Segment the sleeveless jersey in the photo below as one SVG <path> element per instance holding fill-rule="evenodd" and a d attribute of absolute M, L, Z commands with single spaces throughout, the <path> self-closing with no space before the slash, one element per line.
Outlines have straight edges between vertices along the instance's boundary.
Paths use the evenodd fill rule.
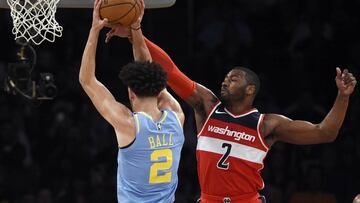
<path fill-rule="evenodd" d="M 198 135 L 197 154 L 198 175 L 202 196 L 234 197 L 241 195 L 254 194 L 258 195 L 258 191 L 265 187 L 259 171 L 263 168 L 263 161 L 269 149 L 264 142 L 260 129 L 264 115 L 259 113 L 257 109 L 252 109 L 239 115 L 233 115 L 219 102 L 213 109 L 209 115 L 202 129 Z"/>
<path fill-rule="evenodd" d="M 119 203 L 170 203 L 174 202 L 175 196 L 174 196 L 178 181 L 177 173 L 180 159 L 181 151 L 184 141 L 184 134 L 179 120 L 175 112 L 168 110 L 164 110 L 161 119 L 155 123 L 148 114 L 141 112 L 133 113 L 136 126 L 136 137 L 132 144 L 124 148 L 120 148 L 118 152 L 117 194 Z"/>

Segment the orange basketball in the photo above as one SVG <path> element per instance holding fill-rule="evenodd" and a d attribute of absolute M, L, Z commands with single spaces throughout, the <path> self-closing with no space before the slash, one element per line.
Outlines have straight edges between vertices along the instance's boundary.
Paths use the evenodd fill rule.
<path fill-rule="evenodd" d="M 100 15 L 102 19 L 107 18 L 109 23 L 112 24 L 120 24 L 124 26 L 129 26 L 134 22 L 136 21 L 140 14 L 140 2 L 137 1 L 139 0 L 103 0 L 103 1 L 100 7 Z"/>

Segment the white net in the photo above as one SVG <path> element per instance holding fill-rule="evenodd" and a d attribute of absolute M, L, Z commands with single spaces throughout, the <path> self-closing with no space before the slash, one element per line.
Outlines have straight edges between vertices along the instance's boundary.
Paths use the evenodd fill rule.
<path fill-rule="evenodd" d="M 34 44 L 39 45 L 45 40 L 52 42 L 54 42 L 56 37 L 61 37 L 63 28 L 59 25 L 55 18 L 55 16 L 58 0 L 6 0 L 11 10 L 11 14 L 13 21 L 13 26 L 12 32 L 15 36 L 15 39 L 25 39 L 27 42 L 32 41 Z"/>

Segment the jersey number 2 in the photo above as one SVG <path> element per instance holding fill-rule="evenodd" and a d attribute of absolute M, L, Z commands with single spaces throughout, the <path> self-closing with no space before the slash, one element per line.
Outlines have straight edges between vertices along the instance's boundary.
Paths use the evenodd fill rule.
<path fill-rule="evenodd" d="M 217 164 L 217 166 L 219 169 L 228 170 L 229 166 L 229 163 L 225 163 L 225 162 L 230 154 L 232 146 L 231 144 L 227 143 L 223 143 L 222 146 L 222 148 L 226 148 L 226 151 L 220 159 Z"/>
<path fill-rule="evenodd" d="M 163 162 L 157 162 L 152 164 L 150 168 L 149 182 L 150 184 L 165 183 L 171 182 L 172 172 L 170 171 L 166 172 L 162 175 L 158 175 L 158 172 L 164 170 L 169 170 L 172 166 L 172 159 L 173 157 L 171 149 L 160 149 L 152 152 L 150 157 L 151 161 L 158 161 L 160 157 L 165 157 L 167 161 Z"/>

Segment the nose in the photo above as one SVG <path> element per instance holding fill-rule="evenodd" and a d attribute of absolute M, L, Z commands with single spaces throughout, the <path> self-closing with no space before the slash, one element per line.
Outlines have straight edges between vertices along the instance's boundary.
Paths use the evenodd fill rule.
<path fill-rule="evenodd" d="M 228 81 L 225 79 L 222 83 L 222 88 L 224 88 L 228 87 Z"/>

